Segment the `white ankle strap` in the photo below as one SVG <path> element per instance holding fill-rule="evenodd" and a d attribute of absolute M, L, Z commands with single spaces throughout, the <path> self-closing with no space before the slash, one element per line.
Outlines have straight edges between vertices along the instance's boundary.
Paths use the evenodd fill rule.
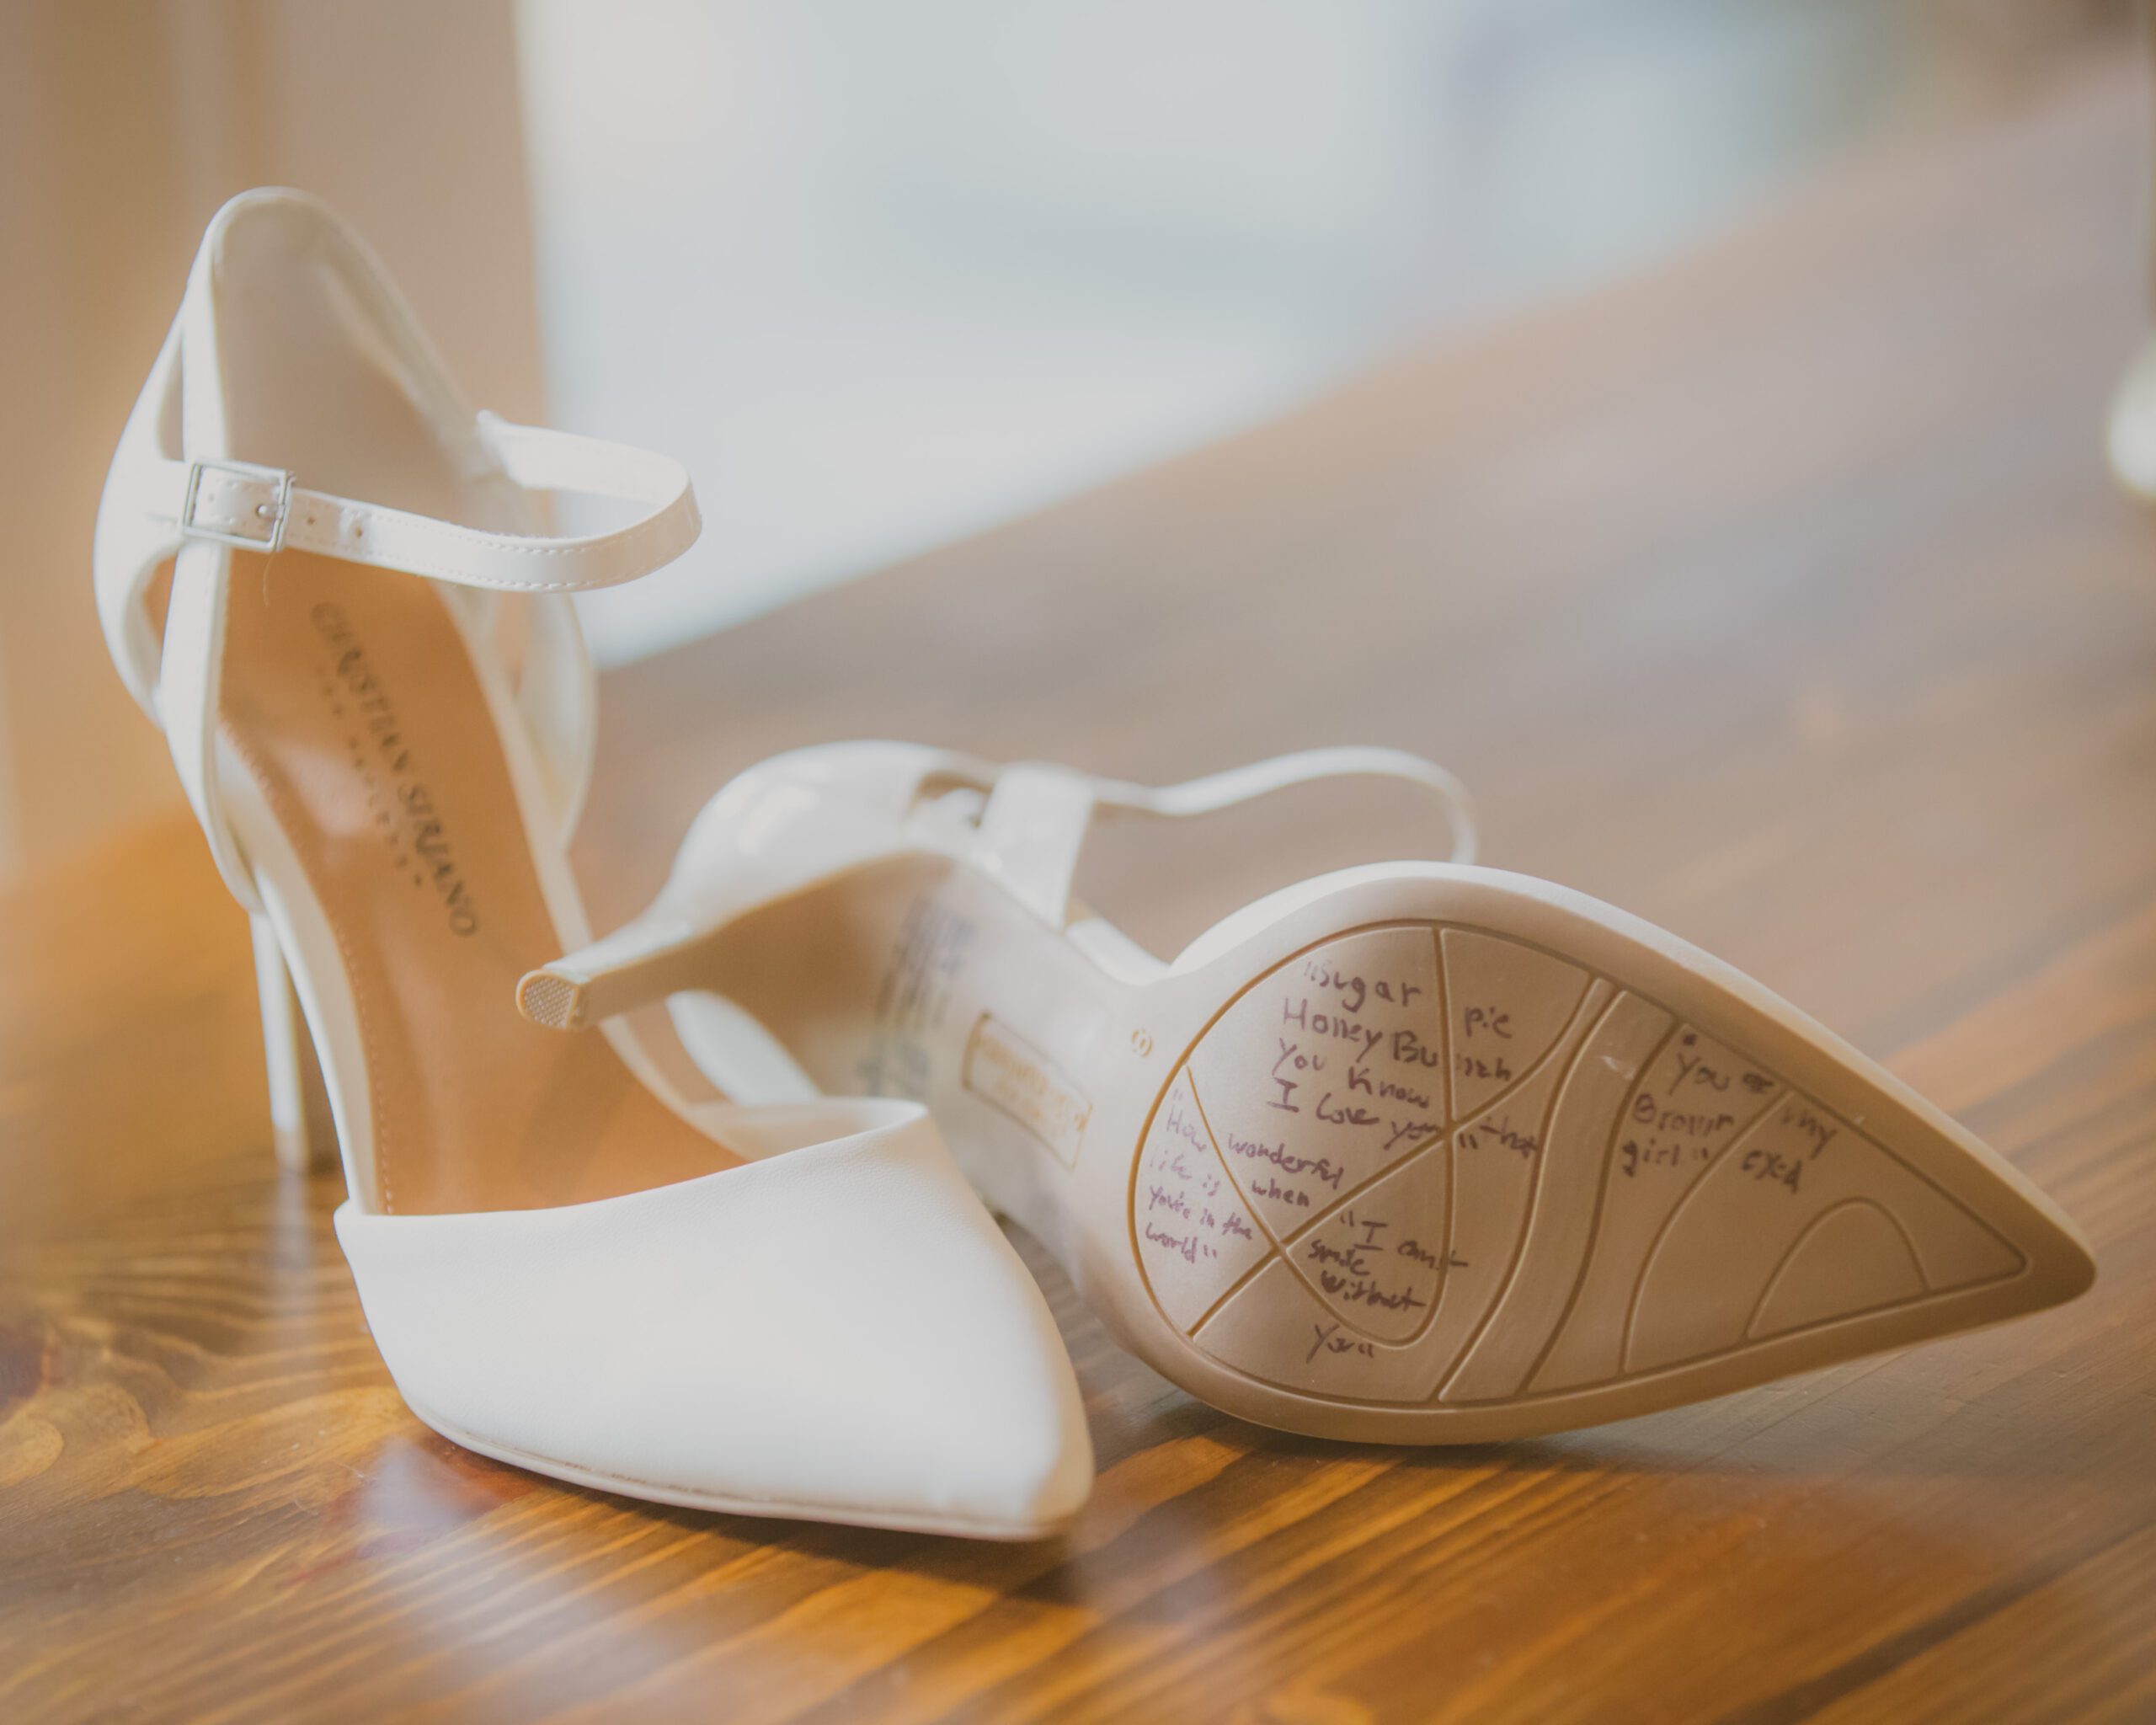
<path fill-rule="evenodd" d="M 302 486 L 294 473 L 250 462 L 215 458 L 186 462 L 159 457 L 136 468 L 131 477 L 133 505 L 166 529 L 160 562 L 191 538 L 264 554 L 294 549 L 474 587 L 532 594 L 605 588 L 637 578 L 668 564 L 693 543 L 700 527 L 690 481 L 682 465 L 662 455 L 539 428 L 519 426 L 482 413 L 479 430 L 510 479 L 526 490 L 571 491 L 642 505 L 647 512 L 628 526 L 600 534 L 567 537 L 505 534 L 323 493 Z"/>
<path fill-rule="evenodd" d="M 1472 862 L 1477 843 L 1469 795 L 1459 778 L 1433 761 L 1401 750 L 1374 746 L 1342 746 L 1290 753 L 1164 788 L 1100 778 L 1050 763 L 1017 763 L 1000 771 L 980 814 L 974 863 L 1050 925 L 1060 928 L 1067 919 L 1071 884 L 1086 830 L 1097 812 L 1180 818 L 1213 813 L 1294 787 L 1334 778 L 1370 776 L 1404 779 L 1434 794 L 1444 805 L 1451 862 Z"/>
<path fill-rule="evenodd" d="M 1433 793 L 1444 805 L 1452 862 L 1472 862 L 1477 843 L 1470 796 L 1460 779 L 1438 763 L 1403 750 L 1380 746 L 1343 745 L 1292 752 L 1163 788 L 1103 779 L 1091 780 L 1095 803 L 1102 809 L 1171 817 L 1200 816 L 1304 784 L 1352 777 L 1387 777 L 1412 782 Z"/>

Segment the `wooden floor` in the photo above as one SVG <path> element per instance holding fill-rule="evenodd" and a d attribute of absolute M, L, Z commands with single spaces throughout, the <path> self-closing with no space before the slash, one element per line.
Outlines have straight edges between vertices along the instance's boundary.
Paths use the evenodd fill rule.
<path fill-rule="evenodd" d="M 1492 862 L 1553 877 L 1640 911 L 1743 966 L 1891 1065 L 2045 1184 L 2095 1241 L 2102 1276 L 2080 1304 L 2011 1326 L 1626 1424 L 1503 1448 L 1420 1452 L 1332 1446 L 1236 1425 L 1119 1354 L 1045 1267 L 1086 1391 L 1102 1468 L 1095 1500 L 1067 1540 L 1017 1548 L 708 1517 L 563 1487 L 457 1452 L 404 1413 L 366 1334 L 328 1220 L 335 1182 L 279 1178 L 269 1156 L 243 929 L 185 827 L 162 825 L 0 905 L 0 1719 L 1092 1720 L 2041 1720 L 2156 1717 L 2156 524 L 2113 494 L 2099 453 L 2107 391 L 2141 329 L 2146 107 L 2136 67 L 2096 67 L 2009 114 L 1870 162 L 1705 257 L 1391 368 L 1282 425 L 616 677 L 585 853 L 601 920 L 634 906 L 705 791 L 773 748 L 858 733 L 900 735 L 1146 777 L 1177 775 L 1305 743 L 1375 740 L 1437 753 L 1481 788 Z M 1166 837 L 1120 832 L 1091 860 L 1090 894 L 1141 935 L 1172 943 L 1219 905 L 1311 868 L 1417 843 L 1381 805 L 1332 794 Z"/>

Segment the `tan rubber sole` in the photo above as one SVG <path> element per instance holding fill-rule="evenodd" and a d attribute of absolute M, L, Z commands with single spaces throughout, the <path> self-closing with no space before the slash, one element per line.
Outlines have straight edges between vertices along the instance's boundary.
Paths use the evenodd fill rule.
<path fill-rule="evenodd" d="M 906 1094 L 925 1100 L 989 1201 L 1049 1243 L 1116 1335 L 1176 1383 L 1240 1418 L 1321 1437 L 1406 1442 L 1485 1441 L 1548 1432 L 1652 1411 L 2063 1302 L 2089 1284 L 2094 1264 L 2070 1221 L 2024 1177 L 1903 1084 L 1743 975 L 1647 923 L 1547 882 L 1476 868 L 1406 864 L 1350 871 L 1303 888 L 1272 921 L 1203 964 L 1146 982 L 1119 979 L 969 871 L 929 862 L 869 868 L 766 909 L 668 959 L 668 988 L 715 988 L 758 1017 L 825 1090 Z"/>
<path fill-rule="evenodd" d="M 1087 1282 L 1158 1367 L 1215 1405 L 1266 1423 L 1327 1437 L 1438 1442 L 1513 1438 L 1641 1413 L 2060 1302 L 2089 1285 L 2094 1265 L 2070 1222 L 2011 1167 L 1877 1067 L 1737 974 L 1645 923 L 1540 881 L 1463 868 L 1329 897 L 1259 938 L 1266 958 L 1179 1048 L 1127 1156 L 1119 1215 L 1087 1219 L 1091 1233 L 1118 1235 L 1129 1273 L 1104 1291 L 1096 1253 Z"/>

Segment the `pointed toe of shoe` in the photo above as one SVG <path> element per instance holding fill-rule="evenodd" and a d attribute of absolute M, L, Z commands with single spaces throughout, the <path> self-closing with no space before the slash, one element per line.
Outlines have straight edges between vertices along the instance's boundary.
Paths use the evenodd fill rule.
<path fill-rule="evenodd" d="M 915 1114 L 672 1187 L 558 1210 L 401 1217 L 340 1210 L 338 1224 L 371 1328 L 405 1399 L 430 1424 L 470 1448 L 560 1477 L 664 1501 L 722 1509 L 1012 1539 L 1049 1533 L 1075 1515 L 1090 1488 L 1093 1464 L 1076 1386 L 1050 1314 L 1022 1264 L 958 1175 L 931 1125 Z"/>
<path fill-rule="evenodd" d="M 1093 1457 L 1079 1396 L 1051 1318 L 1024 1268 L 984 1215 L 988 1240 L 974 1240 L 954 1229 L 943 1239 L 941 1264 L 923 1264 L 911 1286 L 887 1289 L 873 1334 L 861 1340 L 880 1351 L 893 1369 L 877 1374 L 873 1428 L 890 1493 L 913 1491 L 921 1519 L 1001 1537 L 1024 1538 L 1054 1533 L 1074 1519 L 1092 1489 Z"/>

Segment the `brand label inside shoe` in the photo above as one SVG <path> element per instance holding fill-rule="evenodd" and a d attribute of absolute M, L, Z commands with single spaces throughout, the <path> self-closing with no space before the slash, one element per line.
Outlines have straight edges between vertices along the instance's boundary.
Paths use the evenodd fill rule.
<path fill-rule="evenodd" d="M 1067 1166 L 1074 1166 L 1091 1105 L 1070 1079 L 1036 1048 L 985 1012 L 975 1023 L 966 1047 L 962 1077 L 963 1086 L 1019 1124 Z"/>
<path fill-rule="evenodd" d="M 349 727 L 350 763 L 366 787 L 368 808 L 382 836 L 393 867 L 440 900 L 450 932 L 462 937 L 478 933 L 478 911 L 431 788 L 418 773 L 394 702 L 375 670 L 371 659 L 343 606 L 326 601 L 313 606 L 310 620 L 331 654 L 321 670 L 322 694 L 334 716 Z"/>

